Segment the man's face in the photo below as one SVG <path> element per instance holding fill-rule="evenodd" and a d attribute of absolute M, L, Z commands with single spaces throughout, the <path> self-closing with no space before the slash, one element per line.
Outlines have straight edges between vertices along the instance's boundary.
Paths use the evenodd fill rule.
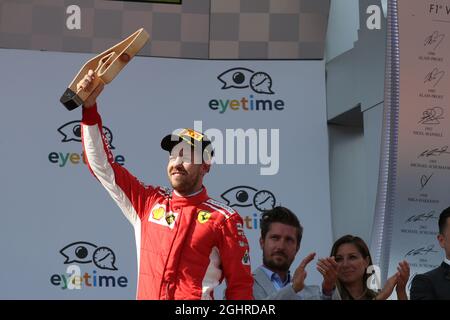
<path fill-rule="evenodd" d="M 445 228 L 444 226 L 443 234 L 438 234 L 438 238 L 437 236 L 440 245 L 445 251 L 447 259 L 450 259 L 450 218 L 447 218 L 446 221 Z"/>
<path fill-rule="evenodd" d="M 193 159 L 202 159 L 194 157 L 201 157 L 201 153 L 197 154 L 191 147 L 185 143 L 180 143 L 175 146 L 170 154 L 167 169 L 168 178 L 172 188 L 182 195 L 188 195 L 200 189 L 203 183 L 203 177 L 209 170 L 209 165 L 205 163 L 199 163 L 200 161 Z"/>
<path fill-rule="evenodd" d="M 260 238 L 260 244 L 263 251 L 263 264 L 271 270 L 275 272 L 279 271 L 284 272 L 288 271 L 292 263 L 299 248 L 297 245 L 297 229 L 292 226 L 277 222 L 271 223 L 270 228 L 264 239 Z"/>

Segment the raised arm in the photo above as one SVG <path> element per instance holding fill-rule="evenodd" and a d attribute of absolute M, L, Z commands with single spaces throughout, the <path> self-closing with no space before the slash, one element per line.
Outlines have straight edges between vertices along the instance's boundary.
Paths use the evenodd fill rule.
<path fill-rule="evenodd" d="M 155 192 L 153 187 L 146 187 L 122 166 L 115 162 L 107 141 L 108 141 L 104 135 L 101 117 L 97 111 L 96 99 L 103 89 L 103 85 L 101 83 L 85 101 L 83 108 L 82 125 L 82 141 L 84 154 L 88 167 L 91 172 L 100 182 L 121 209 L 125 216 L 134 226 L 144 214 L 146 200 L 151 194 Z M 95 76 L 91 69 L 88 74 L 83 78 L 78 85 L 82 88 L 88 88 Z"/>

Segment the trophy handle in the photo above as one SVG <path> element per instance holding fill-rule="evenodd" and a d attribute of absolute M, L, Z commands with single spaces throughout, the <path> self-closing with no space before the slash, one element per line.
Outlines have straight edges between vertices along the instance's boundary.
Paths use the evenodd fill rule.
<path fill-rule="evenodd" d="M 126 39 L 88 61 L 80 70 L 59 100 L 68 110 L 72 110 L 83 104 L 86 99 L 99 84 L 102 83 L 106 84 L 110 83 L 125 66 L 142 48 L 148 40 L 149 35 L 142 27 Z M 76 86 L 83 78 L 89 70 L 94 70 L 95 74 L 94 80 L 91 84 L 89 91 L 83 90 L 77 90 Z M 127 59 L 119 59 L 124 55 L 128 55 Z"/>

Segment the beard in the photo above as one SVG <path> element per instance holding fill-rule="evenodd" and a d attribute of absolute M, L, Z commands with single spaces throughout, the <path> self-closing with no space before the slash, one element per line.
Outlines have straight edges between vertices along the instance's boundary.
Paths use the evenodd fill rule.
<path fill-rule="evenodd" d="M 187 194 L 191 193 L 197 184 L 200 178 L 200 174 L 198 173 L 194 176 L 190 177 L 189 175 L 185 175 L 178 177 L 170 177 L 169 180 L 171 185 L 173 189 L 180 193 Z"/>
<path fill-rule="evenodd" d="M 280 260 L 278 260 L 270 256 L 267 257 L 267 255 L 263 253 L 263 264 L 271 270 L 275 272 L 287 272 L 289 269 L 292 262 L 288 258 L 284 253 L 284 259 Z"/>

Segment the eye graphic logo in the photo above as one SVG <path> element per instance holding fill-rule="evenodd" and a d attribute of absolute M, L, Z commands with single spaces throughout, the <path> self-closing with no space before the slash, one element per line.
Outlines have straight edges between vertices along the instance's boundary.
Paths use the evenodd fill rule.
<path fill-rule="evenodd" d="M 274 195 L 271 191 L 265 190 L 259 190 L 259 191 L 255 188 L 248 186 L 236 186 L 224 192 L 220 197 L 225 200 L 229 206 L 234 207 L 249 207 L 253 205 L 255 208 L 261 212 L 273 209 L 276 203 L 276 199 Z"/>
<path fill-rule="evenodd" d="M 255 72 L 249 69 L 241 67 L 230 69 L 222 73 L 216 78 L 224 84 L 221 89 L 225 90 L 226 89 L 233 88 L 242 89 L 250 87 L 254 92 L 261 94 L 275 94 L 272 90 L 272 79 L 268 73 L 262 72 Z"/>
<path fill-rule="evenodd" d="M 72 141 L 81 142 L 81 121 L 76 120 L 67 123 L 58 128 L 57 130 L 63 137 L 62 142 L 68 142 Z M 103 132 L 107 142 L 110 149 L 114 149 L 116 148 L 112 145 L 113 137 L 112 131 L 107 127 L 103 126 Z"/>
<path fill-rule="evenodd" d="M 118 270 L 115 264 L 116 260 L 115 253 L 110 248 L 106 247 L 99 247 L 94 244 L 87 242 L 80 241 L 69 244 L 59 251 L 66 259 L 63 264 L 77 263 L 86 264 L 93 262 L 99 269 L 112 270 Z"/>

